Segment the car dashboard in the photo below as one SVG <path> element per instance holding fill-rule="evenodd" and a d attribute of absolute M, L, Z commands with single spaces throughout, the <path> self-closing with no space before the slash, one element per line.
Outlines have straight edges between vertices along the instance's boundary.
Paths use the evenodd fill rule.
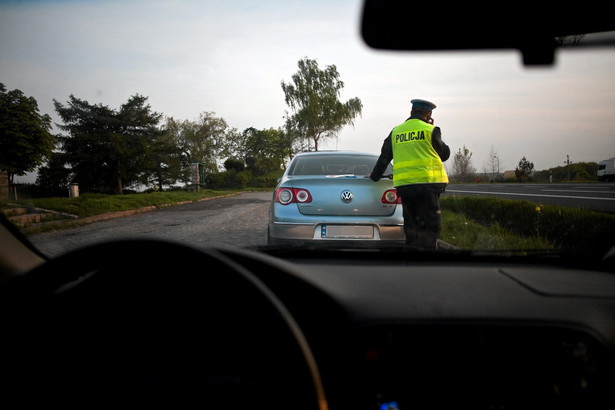
<path fill-rule="evenodd" d="M 462 263 L 456 258 L 425 259 L 412 254 L 390 255 L 350 252 L 330 258 L 327 251 L 322 259 L 295 255 L 284 260 L 264 258 L 238 258 L 278 294 L 301 325 L 319 363 L 330 408 L 391 409 L 464 407 L 482 409 L 553 408 L 603 408 L 610 402 L 615 380 L 614 352 L 615 338 L 615 277 L 610 273 L 543 263 L 521 265 L 512 261 L 475 258 Z"/>
<path fill-rule="evenodd" d="M 44 262 L 0 286 L 4 337 L 0 345 L 6 355 L 0 373 L 5 403 L 18 400 L 25 405 L 61 405 L 68 407 L 122 403 L 216 408 L 395 409 L 426 408 L 526 409 L 530 408 L 585 409 L 609 407 L 615 384 L 615 278 L 610 258 L 591 266 L 571 256 L 500 256 L 440 251 L 428 254 L 396 249 L 266 247 L 262 249 L 196 249 L 182 244 L 152 240 L 124 240 L 88 246 Z"/>

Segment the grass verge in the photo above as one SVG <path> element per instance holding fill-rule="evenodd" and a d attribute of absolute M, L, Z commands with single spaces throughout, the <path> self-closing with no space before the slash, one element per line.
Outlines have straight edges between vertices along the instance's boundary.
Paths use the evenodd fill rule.
<path fill-rule="evenodd" d="M 525 236 L 521 235 L 502 227 L 499 223 L 494 223 L 489 226 L 482 225 L 462 214 L 444 210 L 442 212 L 442 230 L 440 239 L 457 247 L 463 249 L 494 250 L 516 250 L 539 249 L 553 249 L 554 245 L 544 238 L 539 236 Z"/>
<path fill-rule="evenodd" d="M 192 202 L 212 197 L 236 193 L 241 190 L 226 190 L 222 191 L 210 190 L 201 190 L 197 191 L 178 191 L 143 193 L 122 195 L 84 194 L 76 198 L 40 198 L 20 201 L 16 202 L 23 207 L 46 209 L 82 218 L 110 212 L 125 211 L 152 206 L 161 207 L 187 202 Z"/>
<path fill-rule="evenodd" d="M 576 208 L 543 205 L 532 202 L 496 198 L 447 196 L 440 199 L 443 213 L 443 241 L 447 236 L 455 246 L 468 249 L 539 249 L 582 250 L 605 252 L 609 250 L 614 243 L 613 236 L 615 229 L 615 215 Z"/>

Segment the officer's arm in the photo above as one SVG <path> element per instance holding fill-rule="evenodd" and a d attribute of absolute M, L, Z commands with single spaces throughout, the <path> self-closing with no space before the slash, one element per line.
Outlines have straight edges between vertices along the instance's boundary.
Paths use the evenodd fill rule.
<path fill-rule="evenodd" d="M 381 150 L 381 153 L 369 177 L 374 181 L 378 181 L 382 176 L 388 165 L 393 158 L 392 148 L 391 141 L 391 134 L 384 140 Z"/>
<path fill-rule="evenodd" d="M 447 144 L 444 143 L 441 137 L 441 131 L 439 127 L 435 127 L 432 132 L 432 145 L 438 154 L 442 161 L 446 161 L 450 156 L 450 149 Z"/>

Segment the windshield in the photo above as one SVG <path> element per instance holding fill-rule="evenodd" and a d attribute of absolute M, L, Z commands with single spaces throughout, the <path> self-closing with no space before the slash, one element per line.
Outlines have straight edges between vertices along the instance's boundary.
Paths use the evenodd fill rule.
<path fill-rule="evenodd" d="M 615 220 L 615 77 L 615 53 L 609 48 L 576 48 L 557 51 L 554 66 L 525 67 L 518 51 L 446 52 L 396 52 L 370 49 L 360 36 L 362 1 L 90 1 L 0 2 L 0 94 L 2 98 L 0 133 L 0 210 L 45 254 L 53 256 L 85 244 L 125 237 L 167 238 L 199 246 L 228 246 L 265 249 L 287 241 L 309 249 L 313 244 L 379 246 L 384 242 L 404 247 L 413 228 L 403 207 L 421 195 L 400 187 L 434 185 L 420 208 L 432 211 L 419 225 L 428 225 L 438 250 L 607 252 L 614 244 Z M 319 158 L 301 153 L 318 151 L 332 155 Z M 424 101 L 422 115 L 410 113 Z M 322 176 L 297 182 L 299 176 Z"/>
<path fill-rule="evenodd" d="M 305 175 L 348 174 L 362 176 L 370 174 L 376 164 L 378 156 L 354 155 L 345 155 L 341 156 L 329 155 L 325 156 L 313 155 L 298 157 L 289 165 L 288 176 Z M 387 175 L 394 173 L 390 164 L 385 172 Z"/>

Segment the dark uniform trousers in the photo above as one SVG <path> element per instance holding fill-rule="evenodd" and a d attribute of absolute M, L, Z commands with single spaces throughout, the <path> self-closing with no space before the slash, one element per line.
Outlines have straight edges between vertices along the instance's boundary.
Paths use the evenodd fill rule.
<path fill-rule="evenodd" d="M 440 194 L 445 190 L 446 184 L 414 184 L 412 185 L 397 186 L 397 192 L 400 197 L 402 202 L 404 222 L 404 230 L 406 238 L 406 244 L 410 247 L 423 250 L 437 250 L 437 242 L 441 229 L 441 215 L 439 199 Z"/>

